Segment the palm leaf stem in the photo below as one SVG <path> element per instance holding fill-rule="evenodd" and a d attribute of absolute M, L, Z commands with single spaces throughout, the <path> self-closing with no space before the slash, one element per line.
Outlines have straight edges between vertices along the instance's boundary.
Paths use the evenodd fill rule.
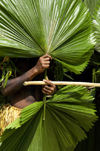
<path fill-rule="evenodd" d="M 46 112 L 46 95 L 45 94 L 43 98 L 44 110 L 43 119 L 45 122 Z M 45 71 L 45 76 L 44 74 L 45 79 L 48 79 L 47 74 L 47 68 Z"/>

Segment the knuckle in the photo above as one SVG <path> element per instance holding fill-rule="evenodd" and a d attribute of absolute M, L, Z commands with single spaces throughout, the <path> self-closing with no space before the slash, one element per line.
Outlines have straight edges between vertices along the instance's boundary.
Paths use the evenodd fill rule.
<path fill-rule="evenodd" d="M 40 61 L 41 60 L 41 56 L 38 60 Z"/>
<path fill-rule="evenodd" d="M 49 66 L 44 67 L 47 69 L 48 67 Z"/>
<path fill-rule="evenodd" d="M 51 88 L 51 91 L 54 91 L 54 88 Z"/>
<path fill-rule="evenodd" d="M 41 92 L 45 94 L 45 91 L 43 91 Z"/>
<path fill-rule="evenodd" d="M 42 59 L 40 60 L 41 64 L 43 64 L 43 60 Z"/>
<path fill-rule="evenodd" d="M 42 68 L 45 68 L 44 64 L 41 64 Z"/>
<path fill-rule="evenodd" d="M 42 90 L 44 91 L 45 90 L 45 86 Z"/>
<path fill-rule="evenodd" d="M 56 88 L 55 84 L 54 86 L 53 84 L 54 90 Z"/>

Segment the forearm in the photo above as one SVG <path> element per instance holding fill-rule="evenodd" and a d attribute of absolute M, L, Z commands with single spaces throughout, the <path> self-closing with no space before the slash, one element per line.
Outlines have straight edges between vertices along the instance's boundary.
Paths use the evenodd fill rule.
<path fill-rule="evenodd" d="M 47 54 L 43 56 L 39 58 L 39 59 L 36 65 L 34 66 L 36 67 L 34 67 L 25 73 L 21 76 L 8 81 L 6 88 L 2 88 L 1 93 L 2 91 L 2 94 L 6 96 L 14 93 L 18 91 L 23 85 L 24 81 L 28 81 L 33 79 L 34 77 L 43 72 L 44 72 L 45 69 L 49 68 L 51 56 L 50 56 Z"/>
<path fill-rule="evenodd" d="M 22 75 L 16 78 L 9 80 L 8 81 L 6 87 L 1 89 L 2 94 L 6 96 L 8 95 L 12 95 L 11 94 L 16 92 L 19 90 L 21 89 L 19 88 L 22 88 L 24 82 L 27 81 L 31 80 L 36 76 L 39 74 L 38 70 L 34 67 Z"/>

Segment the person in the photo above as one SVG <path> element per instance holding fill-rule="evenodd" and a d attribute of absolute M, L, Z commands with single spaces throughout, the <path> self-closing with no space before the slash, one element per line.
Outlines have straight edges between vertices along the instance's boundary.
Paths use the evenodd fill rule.
<path fill-rule="evenodd" d="M 29 81 L 33 80 L 37 77 L 40 76 L 38 80 L 42 80 L 43 76 L 42 76 L 46 68 L 47 70 L 50 66 L 51 59 L 52 59 L 50 55 L 46 54 L 38 59 L 37 63 L 30 69 L 28 69 L 28 63 L 25 64 L 25 62 L 19 62 L 19 66 L 21 70 L 22 74 L 12 79 L 8 80 L 6 87 L 1 89 L 1 91 L 4 96 L 8 96 L 10 99 L 9 104 L 4 105 L 1 109 L 0 112 L 0 135 L 1 135 L 6 127 L 17 118 L 20 116 L 20 113 L 22 109 L 33 103 L 37 101 L 41 101 L 43 97 L 43 94 L 51 95 L 55 92 L 56 88 L 56 86 L 49 80 L 45 80 L 43 81 L 47 84 L 41 88 L 41 86 L 26 86 L 28 87 L 23 86 L 23 84 L 25 81 Z"/>

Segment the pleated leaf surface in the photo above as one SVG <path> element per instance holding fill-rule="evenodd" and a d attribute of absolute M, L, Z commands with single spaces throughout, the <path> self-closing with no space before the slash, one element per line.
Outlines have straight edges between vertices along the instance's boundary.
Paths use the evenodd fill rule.
<path fill-rule="evenodd" d="M 51 55 L 55 59 L 60 62 L 69 70 L 76 73 L 79 73 L 84 70 L 89 60 L 89 59 L 93 52 L 92 50 L 94 43 L 92 39 L 91 20 L 89 12 L 84 3 L 80 0 L 20 0 L 1 0 L 0 3 L 0 56 L 21 57 L 28 58 L 41 56 L 47 53 Z"/>
<path fill-rule="evenodd" d="M 95 10 L 96 6 L 99 1 L 100 0 L 84 0 L 91 13 L 92 16 L 93 14 L 93 13 Z"/>
<path fill-rule="evenodd" d="M 93 17 L 94 21 L 93 19 L 94 27 L 94 31 L 96 42 L 96 47 L 95 47 L 98 52 L 100 52 L 100 2 L 98 2 L 96 8 L 94 12 Z"/>
<path fill-rule="evenodd" d="M 33 104 L 27 107 L 22 110 L 20 118 L 18 119 L 13 123 L 8 126 L 5 131 L 1 138 L 2 144 L 0 148 L 0 151 L 54 151 L 70 151 L 74 149 L 78 142 L 86 138 L 86 132 L 91 128 L 92 128 L 94 122 L 96 121 L 97 117 L 95 113 L 95 107 L 93 103 L 93 97 L 92 97 L 90 92 L 88 92 L 86 88 L 82 87 L 72 86 L 66 86 L 57 91 L 57 92 L 51 99 L 47 100 L 46 105 L 46 117 L 44 121 L 43 119 L 44 111 L 43 102 L 41 101 Z"/>

